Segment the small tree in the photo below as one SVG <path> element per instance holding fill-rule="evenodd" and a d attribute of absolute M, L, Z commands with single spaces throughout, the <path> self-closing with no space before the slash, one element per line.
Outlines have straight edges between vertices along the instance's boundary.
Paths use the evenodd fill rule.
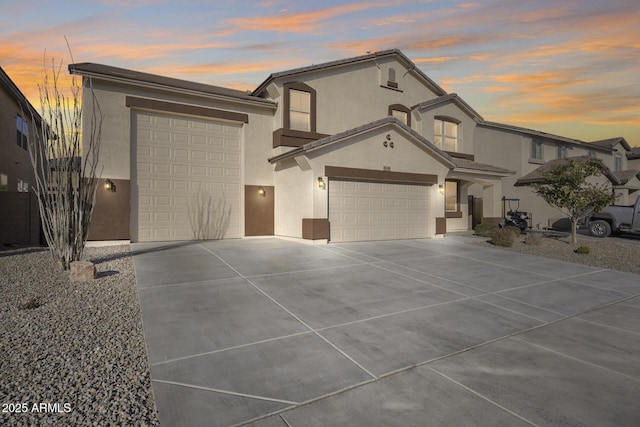
<path fill-rule="evenodd" d="M 30 134 L 29 151 L 35 174 L 35 183 L 34 190 L 37 195 L 44 236 L 55 260 L 59 261 L 63 269 L 69 269 L 72 261 L 80 260 L 87 238 L 95 201 L 97 184 L 97 171 L 102 118 L 98 104 L 93 96 L 91 105 L 83 106 L 81 102 L 81 91 L 75 76 L 72 77 L 70 95 L 65 94 L 59 85 L 62 66 L 62 61 L 57 67 L 54 60 L 48 65 L 45 57 L 43 83 L 38 85 L 40 95 L 42 124 L 40 128 L 35 127 L 35 113 L 31 111 L 33 130 Z M 82 114 L 85 107 L 90 107 L 92 111 L 89 128 L 82 130 Z M 83 148 L 82 142 L 83 131 L 86 142 Z"/>
<path fill-rule="evenodd" d="M 615 199 L 613 192 L 606 184 L 598 184 L 587 182 L 587 178 L 603 175 L 603 166 L 599 162 L 589 159 L 569 159 L 551 166 L 547 171 L 543 172 L 543 182 L 532 184 L 532 188 L 550 205 L 558 209 L 568 216 L 571 221 L 571 243 L 576 245 L 577 241 L 576 235 L 577 225 L 579 221 L 613 203 Z"/>

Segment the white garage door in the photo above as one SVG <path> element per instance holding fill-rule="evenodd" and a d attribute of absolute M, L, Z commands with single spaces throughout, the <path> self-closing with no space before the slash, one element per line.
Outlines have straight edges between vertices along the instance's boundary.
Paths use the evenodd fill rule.
<path fill-rule="evenodd" d="M 329 205 L 330 239 L 335 242 L 402 239 L 409 238 L 424 238 L 430 236 L 431 213 L 430 208 L 430 186 L 333 180 L 329 181 Z"/>
<path fill-rule="evenodd" d="M 138 241 L 189 240 L 195 238 L 223 238 L 240 237 L 240 204 L 241 186 L 240 171 L 241 167 L 240 158 L 241 124 L 193 118 L 187 118 L 158 113 L 136 112 L 134 117 L 137 128 L 137 177 Z"/>

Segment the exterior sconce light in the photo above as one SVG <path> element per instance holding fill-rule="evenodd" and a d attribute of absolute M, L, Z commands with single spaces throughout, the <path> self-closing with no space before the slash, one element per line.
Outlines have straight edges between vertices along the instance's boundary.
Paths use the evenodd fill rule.
<path fill-rule="evenodd" d="M 259 195 L 263 197 L 267 196 L 266 195 L 266 192 L 264 188 L 261 185 L 258 190 L 258 195 Z"/>
<path fill-rule="evenodd" d="M 104 189 L 110 192 L 116 192 L 116 185 L 111 180 L 107 178 L 104 183 Z"/>
<path fill-rule="evenodd" d="M 441 183 L 438 188 L 439 188 L 439 193 L 443 195 L 444 195 L 445 192 L 444 187 Z"/>
<path fill-rule="evenodd" d="M 326 187 L 326 185 L 322 177 L 318 177 L 318 187 L 321 189 L 325 189 Z"/>

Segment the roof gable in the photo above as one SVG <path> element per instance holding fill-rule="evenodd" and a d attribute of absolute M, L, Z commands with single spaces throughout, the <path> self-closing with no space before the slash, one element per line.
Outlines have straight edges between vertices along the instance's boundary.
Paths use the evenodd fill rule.
<path fill-rule="evenodd" d="M 621 144 L 626 151 L 630 151 L 632 150 L 630 146 L 626 140 L 622 137 L 617 137 L 608 139 L 588 142 L 588 144 L 613 150 L 616 145 Z"/>
<path fill-rule="evenodd" d="M 267 160 L 271 163 L 275 163 L 284 160 L 302 155 L 324 148 L 338 144 L 344 143 L 354 137 L 388 125 L 393 126 L 404 134 L 409 139 L 414 141 L 418 145 L 422 147 L 433 156 L 451 168 L 456 166 L 454 159 L 439 149 L 425 138 L 409 127 L 392 116 L 389 116 L 370 123 L 333 135 L 311 142 L 282 154 L 272 157 Z"/>
<path fill-rule="evenodd" d="M 456 93 L 452 93 L 430 100 L 426 101 L 411 107 L 411 109 L 426 110 L 432 109 L 447 103 L 452 103 L 472 118 L 479 123 L 484 122 L 484 120 L 480 114 L 478 113 L 458 95 Z"/>
<path fill-rule="evenodd" d="M 378 59 L 388 57 L 393 57 L 407 68 L 411 72 L 415 74 L 417 78 L 429 87 L 438 96 L 446 95 L 446 91 L 442 88 L 419 69 L 415 64 L 398 49 L 391 49 L 383 51 L 371 53 L 365 55 L 354 57 L 308 66 L 273 73 L 251 93 L 255 96 L 260 96 L 272 81 L 288 77 L 300 76 L 307 73 L 334 68 L 335 69 L 356 63 L 373 62 Z"/>

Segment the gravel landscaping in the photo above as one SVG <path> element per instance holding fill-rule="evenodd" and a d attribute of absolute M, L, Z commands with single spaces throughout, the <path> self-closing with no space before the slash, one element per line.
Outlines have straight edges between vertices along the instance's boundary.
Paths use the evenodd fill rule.
<path fill-rule="evenodd" d="M 640 274 L 640 245 L 626 245 L 606 239 L 586 239 L 578 237 L 578 246 L 584 245 L 590 248 L 590 254 L 579 254 L 574 252 L 575 246 L 569 243 L 569 238 L 566 233 L 549 232 L 541 233 L 543 237 L 538 245 L 527 243 L 527 235 L 523 235 L 518 238 L 512 247 L 500 247 L 490 243 L 491 238 L 475 236 L 475 243 L 486 246 L 556 259 L 597 267 Z"/>
<path fill-rule="evenodd" d="M 130 425 L 143 426 L 158 425 L 142 328 L 139 303 L 129 245 L 85 249 L 84 258 L 95 262 L 99 278 L 90 282 L 69 282 L 69 272 L 62 272 L 47 250 L 40 248 L 25 248 L 0 250 L 0 307 L 1 323 L 0 336 L 0 405 L 0 425 L 18 426 L 57 425 Z"/>

